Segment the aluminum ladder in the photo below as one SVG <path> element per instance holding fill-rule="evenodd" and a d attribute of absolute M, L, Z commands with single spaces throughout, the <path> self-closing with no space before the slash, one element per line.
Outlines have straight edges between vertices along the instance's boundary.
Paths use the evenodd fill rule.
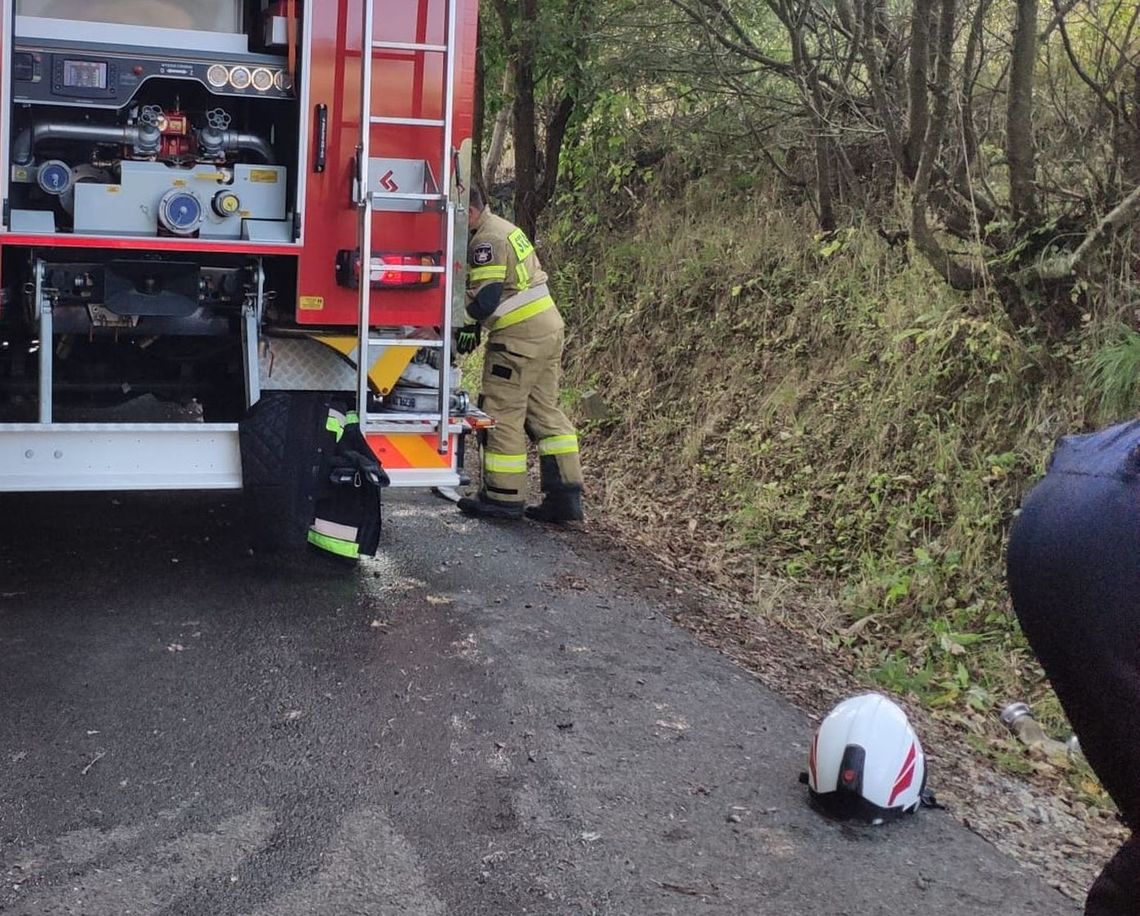
<path fill-rule="evenodd" d="M 358 145 L 358 249 L 360 260 L 357 379 L 357 412 L 364 432 L 405 432 L 438 430 L 440 454 L 446 454 L 449 448 L 451 407 L 450 368 L 452 353 L 452 307 L 454 276 L 456 202 L 452 197 L 455 84 L 455 61 L 457 48 L 455 0 L 444 0 L 446 28 L 444 44 L 374 40 L 375 13 L 382 0 L 364 0 L 362 19 L 360 141 Z M 373 336 L 370 320 L 372 300 L 371 280 L 380 273 L 393 271 L 408 273 L 432 273 L 441 275 L 443 297 L 440 340 Z M 394 51 L 444 56 L 444 84 L 443 117 L 439 119 L 377 115 L 373 109 L 372 68 L 378 53 Z M 369 374 L 373 349 L 387 347 L 431 348 L 439 350 L 439 409 L 432 413 L 368 410 Z M 371 130 L 376 127 L 439 130 L 442 134 L 438 176 L 434 193 L 404 193 L 373 190 L 373 177 L 370 173 Z M 438 266 L 374 265 L 371 256 L 375 212 L 385 210 L 388 202 L 422 202 L 425 208 L 436 208 L 443 219 L 443 262 Z"/>

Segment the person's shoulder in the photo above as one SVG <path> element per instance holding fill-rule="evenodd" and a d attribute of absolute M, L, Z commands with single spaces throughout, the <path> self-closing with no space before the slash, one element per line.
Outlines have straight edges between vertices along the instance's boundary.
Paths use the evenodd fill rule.
<path fill-rule="evenodd" d="M 517 228 L 510 221 L 501 216 L 492 212 L 488 213 L 479 229 L 486 229 L 495 236 L 505 238 Z"/>

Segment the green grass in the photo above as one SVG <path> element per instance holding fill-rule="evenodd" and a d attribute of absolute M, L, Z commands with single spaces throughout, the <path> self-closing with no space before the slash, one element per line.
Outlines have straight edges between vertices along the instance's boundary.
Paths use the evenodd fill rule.
<path fill-rule="evenodd" d="M 809 236 L 810 214 L 789 209 L 774 193 L 726 194 L 711 180 L 687 184 L 680 200 L 648 204 L 615 237 L 554 225 L 548 237 L 558 289 L 574 333 L 567 360 L 569 387 L 598 389 L 618 411 L 618 421 L 590 431 L 588 447 L 624 484 L 606 488 L 606 505 L 666 539 L 654 493 L 696 518 L 715 541 L 700 555 L 736 581 L 759 575 L 789 578 L 835 597 L 843 614 L 820 631 L 818 622 L 783 618 L 849 655 L 872 682 L 952 713 L 987 716 L 1011 699 L 1029 699 L 1059 735 L 1066 727 L 1009 609 L 1003 581 L 1005 535 L 1014 510 L 1041 470 L 1057 436 L 1116 417 L 1140 404 L 1140 334 L 1106 332 L 1117 319 L 1109 304 L 1070 340 L 1042 343 L 1032 331 L 1014 329 L 992 292 L 965 296 L 948 289 L 921 262 L 883 244 L 871 226 L 857 225 L 825 241 Z"/>

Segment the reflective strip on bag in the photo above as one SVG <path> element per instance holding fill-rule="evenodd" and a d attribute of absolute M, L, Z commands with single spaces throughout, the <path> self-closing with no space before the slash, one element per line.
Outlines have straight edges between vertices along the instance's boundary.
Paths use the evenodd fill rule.
<path fill-rule="evenodd" d="M 526 320 L 554 307 L 554 301 L 552 297 L 547 295 L 531 303 L 513 310 L 504 315 L 495 322 L 492 330 L 500 330 L 514 325 Z"/>
<path fill-rule="evenodd" d="M 326 430 L 333 433 L 338 443 L 343 435 L 346 421 L 345 414 L 330 408 L 328 414 L 326 421 Z"/>
<path fill-rule="evenodd" d="M 507 237 L 514 250 L 519 261 L 523 261 L 532 254 L 535 250 L 532 244 L 523 231 L 517 228 Z"/>
<path fill-rule="evenodd" d="M 485 452 L 483 458 L 483 464 L 485 472 L 507 474 L 526 474 L 526 454 L 507 454 L 491 452 Z"/>
<path fill-rule="evenodd" d="M 345 541 L 355 542 L 358 536 L 358 529 L 352 526 L 334 522 L 316 517 L 310 529 L 317 533 Z"/>
<path fill-rule="evenodd" d="M 481 282 L 491 280 L 505 280 L 507 275 L 507 269 L 505 265 L 490 265 L 492 266 L 477 267 L 470 269 L 468 273 L 468 280 L 472 282 Z"/>
<path fill-rule="evenodd" d="M 359 559 L 359 546 L 354 542 L 345 541 L 322 534 L 314 530 L 310 529 L 308 533 L 308 542 L 319 548 L 339 556 L 354 559 Z"/>
<path fill-rule="evenodd" d="M 575 454 L 579 452 L 579 444 L 577 435 L 571 434 L 548 437 L 538 440 L 537 449 L 540 456 L 552 456 L 570 454 Z"/>

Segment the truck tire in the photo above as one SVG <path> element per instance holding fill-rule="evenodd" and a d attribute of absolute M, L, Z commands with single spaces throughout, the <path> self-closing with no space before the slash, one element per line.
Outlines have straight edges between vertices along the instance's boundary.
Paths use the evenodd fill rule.
<path fill-rule="evenodd" d="M 243 496 L 247 523 L 254 549 L 270 553 L 291 553 L 306 550 L 308 529 L 313 520 L 320 460 L 320 438 L 323 434 L 327 412 L 327 395 L 311 392 L 268 392 L 254 405 L 239 426 L 243 476 Z"/>

